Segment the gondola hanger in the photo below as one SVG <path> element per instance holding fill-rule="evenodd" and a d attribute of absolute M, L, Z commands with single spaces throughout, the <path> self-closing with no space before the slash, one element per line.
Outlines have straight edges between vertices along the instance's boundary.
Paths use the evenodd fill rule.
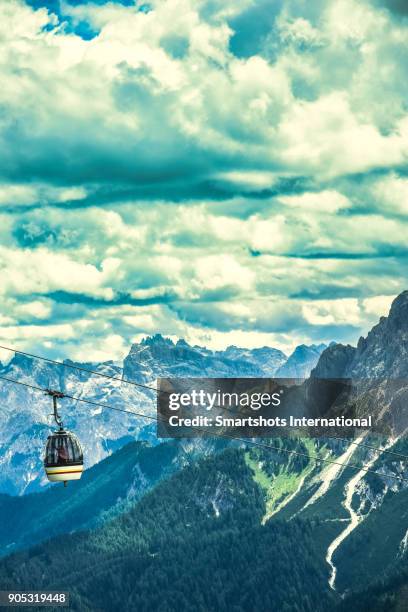
<path fill-rule="evenodd" d="M 63 429 L 63 425 L 62 420 L 58 412 L 57 402 L 57 398 L 61 399 L 65 397 L 64 393 L 58 390 L 46 389 L 45 394 L 52 397 L 53 401 L 53 417 L 60 429 Z"/>
<path fill-rule="evenodd" d="M 59 428 L 48 437 L 45 451 L 44 466 L 47 477 L 51 482 L 64 482 L 65 487 L 68 480 L 80 480 L 83 470 L 83 452 L 78 439 L 73 433 L 64 429 L 62 419 L 58 411 L 57 400 L 66 397 L 61 391 L 46 389 L 45 394 L 53 398 L 53 414 L 55 421 Z"/>

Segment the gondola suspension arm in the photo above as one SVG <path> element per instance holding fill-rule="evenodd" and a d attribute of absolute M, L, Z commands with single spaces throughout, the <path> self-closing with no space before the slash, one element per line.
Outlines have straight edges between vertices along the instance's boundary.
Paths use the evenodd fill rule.
<path fill-rule="evenodd" d="M 54 419 L 61 430 L 62 428 L 63 430 L 63 423 L 61 417 L 58 412 L 57 399 L 61 399 L 65 397 L 65 396 L 62 392 L 54 390 L 49 389 L 45 389 L 45 394 L 52 397 L 53 401 L 53 413 Z"/>

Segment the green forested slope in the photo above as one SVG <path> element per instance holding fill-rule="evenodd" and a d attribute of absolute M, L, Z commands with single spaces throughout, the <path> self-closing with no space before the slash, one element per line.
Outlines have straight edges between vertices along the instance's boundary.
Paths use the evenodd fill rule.
<path fill-rule="evenodd" d="M 374 612 L 407 612 L 408 608 L 408 566 L 406 561 L 401 564 L 400 570 L 397 570 L 387 578 L 384 578 L 362 590 L 359 593 L 353 594 L 343 600 L 338 606 L 338 612 L 363 612 L 367 611 Z"/>
<path fill-rule="evenodd" d="M 84 473 L 80 481 L 72 481 L 65 489 L 62 484 L 49 487 L 46 491 L 19 497 L 0 495 L 0 554 L 4 555 L 15 549 L 26 547 L 61 533 L 68 533 L 96 525 L 110 515 L 122 511 L 137 500 L 158 480 L 178 469 L 185 459 L 179 445 L 170 443 L 152 447 L 142 442 L 135 442 L 129 444 Z"/>
<path fill-rule="evenodd" d="M 265 497 L 241 450 L 228 450 L 220 454 L 204 459 L 161 482 L 142 498 L 132 510 L 114 519 L 95 531 L 56 538 L 29 551 L 14 554 L 0 562 L 0 576 L 2 588 L 62 589 L 70 591 L 74 609 L 82 612 L 99 610 L 108 611 L 121 609 L 154 611 L 197 610 L 207 611 L 230 610 L 301 612 L 322 612 L 330 609 L 332 596 L 327 588 L 327 567 L 314 551 L 314 527 L 310 522 L 293 520 L 288 523 L 277 520 L 261 524 L 265 511 Z"/>

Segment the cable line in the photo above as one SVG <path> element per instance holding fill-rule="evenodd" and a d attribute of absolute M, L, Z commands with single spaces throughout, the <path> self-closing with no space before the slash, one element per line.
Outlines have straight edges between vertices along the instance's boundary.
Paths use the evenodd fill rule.
<path fill-rule="evenodd" d="M 380 450 L 378 447 L 364 443 L 357 442 L 353 440 L 346 438 L 341 437 L 334 435 L 326 435 L 322 438 L 326 438 L 348 442 L 349 444 L 354 445 L 358 447 L 362 447 L 376 451 Z M 384 449 L 382 452 L 407 460 L 408 460 L 408 455 L 398 452 Z"/>
<path fill-rule="evenodd" d="M 55 360 L 1 345 L 0 344 L 0 349 L 2 349 L 40 360 L 57 365 L 77 370 L 105 378 L 128 384 L 155 392 L 157 394 L 169 394 L 169 392 L 164 390 L 160 390 L 155 387 L 113 376 L 72 364 Z M 376 451 L 378 447 L 333 435 L 326 435 L 323 437 L 330 439 L 334 439 L 346 442 L 352 445 L 365 448 Z M 408 455 L 394 451 L 384 450 L 382 452 L 408 460 Z M 229 412 L 233 412 L 233 411 L 223 406 L 214 406 L 214 407 Z M 116 408 L 114 409 L 125 412 L 127 411 Z"/>
<path fill-rule="evenodd" d="M 88 404 L 97 406 L 117 411 L 131 414 L 137 416 L 157 421 L 156 417 L 133 411 L 103 404 L 86 399 L 77 397 L 62 393 L 63 397 L 76 401 L 80 401 Z M 46 393 L 47 391 L 46 389 L 27 383 L 6 377 L 0 375 L 0 379 L 9 382 L 21 385 L 37 391 L 40 391 Z"/>
<path fill-rule="evenodd" d="M 341 462 L 320 457 L 299 451 L 286 449 L 268 444 L 257 442 L 252 439 L 241 438 L 227 434 L 213 432 L 213 435 L 222 438 L 229 438 L 247 445 L 251 445 L 269 450 L 274 450 L 278 452 L 284 452 L 291 455 L 302 456 L 321 462 L 337 465 L 344 468 L 346 467 L 358 471 L 362 471 L 380 476 L 385 476 L 380 472 L 353 464 Z M 166 419 L 162 419 L 152 416 L 125 409 L 118 408 L 101 403 L 65 394 L 62 395 L 67 398 L 103 408 L 130 414 L 157 422 L 162 421 L 167 422 Z M 5 377 L 0 375 L 0 379 L 16 384 L 22 385 L 37 391 L 46 392 L 46 390 L 40 387 Z M 387 474 L 387 476 L 403 482 L 408 482 L 408 479 L 401 476 Z M 198 431 L 203 431 L 201 428 L 193 427 Z M 381 449 L 375 449 L 381 453 Z"/>
<path fill-rule="evenodd" d="M 113 376 L 92 370 L 79 366 L 68 363 L 55 360 L 36 355 L 8 347 L 0 345 L 0 349 L 7 350 L 7 351 L 16 353 L 33 358 L 42 360 L 46 362 L 61 366 L 66 367 L 88 373 L 97 375 L 101 377 L 132 385 L 138 387 L 153 391 L 158 394 L 157 388 L 121 378 Z M 164 393 L 168 392 L 162 391 Z"/>

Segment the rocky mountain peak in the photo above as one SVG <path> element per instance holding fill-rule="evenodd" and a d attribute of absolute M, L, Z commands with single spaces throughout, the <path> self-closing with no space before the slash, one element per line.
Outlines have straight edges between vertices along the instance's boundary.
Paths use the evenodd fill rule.
<path fill-rule="evenodd" d="M 351 345 L 333 344 L 323 351 L 316 366 L 312 371 L 311 376 L 314 378 L 338 378 L 345 377 L 349 367 L 353 360 L 357 349 Z"/>
<path fill-rule="evenodd" d="M 388 317 L 382 316 L 379 321 L 366 336 L 359 339 L 356 348 L 339 344 L 328 348 L 323 352 L 316 367 L 313 371 L 313 377 L 348 377 L 358 379 L 395 378 L 408 376 L 408 291 L 404 291 L 393 300 Z"/>
<path fill-rule="evenodd" d="M 304 378 L 308 377 L 315 366 L 322 352 L 327 348 L 327 344 L 312 345 L 308 346 L 303 344 L 295 348 L 295 349 L 284 364 L 276 371 L 276 376 L 283 378 Z"/>
<path fill-rule="evenodd" d="M 148 336 L 142 339 L 140 344 L 143 346 L 156 346 L 160 345 L 165 346 L 174 346 L 173 342 L 170 338 L 162 336 L 162 334 L 158 333 L 152 336 Z M 140 346 L 136 344 L 131 346 L 137 347 Z"/>
<path fill-rule="evenodd" d="M 390 312 L 389 319 L 401 324 L 403 327 L 408 328 L 408 290 L 405 290 L 400 294 L 396 297 L 391 306 Z"/>

